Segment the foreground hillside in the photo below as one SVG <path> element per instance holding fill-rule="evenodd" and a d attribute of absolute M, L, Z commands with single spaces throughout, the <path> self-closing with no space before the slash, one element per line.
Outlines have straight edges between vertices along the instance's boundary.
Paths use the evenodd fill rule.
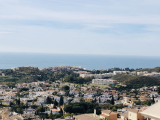
<path fill-rule="evenodd" d="M 113 79 L 117 80 L 119 82 L 132 88 L 138 88 L 146 86 L 149 87 L 149 86 L 160 85 L 160 79 L 159 78 L 144 76 L 139 76 L 125 75 L 116 75 L 118 76 L 114 76 Z"/>

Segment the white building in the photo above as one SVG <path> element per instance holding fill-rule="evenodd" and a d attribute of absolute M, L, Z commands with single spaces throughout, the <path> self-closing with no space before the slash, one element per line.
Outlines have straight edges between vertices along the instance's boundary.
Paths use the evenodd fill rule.
<path fill-rule="evenodd" d="M 64 96 L 65 94 L 65 92 L 64 91 L 60 91 L 59 93 L 58 91 L 58 94 Z"/>
<path fill-rule="evenodd" d="M 155 104 L 151 106 L 147 109 L 140 113 L 148 120 L 160 120 L 160 110 L 159 112 L 160 106 L 160 102 L 156 103 Z"/>
<path fill-rule="evenodd" d="M 49 109 L 51 110 L 46 113 L 50 114 L 51 112 L 52 110 L 52 114 L 59 114 L 60 110 L 60 108 L 54 109 L 55 108 L 51 109 Z"/>
<path fill-rule="evenodd" d="M 46 97 L 38 97 L 37 102 L 41 103 L 42 104 L 46 103 Z"/>
<path fill-rule="evenodd" d="M 34 99 L 38 96 L 47 95 L 48 93 L 48 91 L 41 91 L 43 92 L 39 91 L 37 92 L 29 92 L 29 97 L 30 99 Z"/>
<path fill-rule="evenodd" d="M 114 76 L 115 75 L 124 74 L 130 74 L 130 72 L 128 71 L 113 71 Z"/>
<path fill-rule="evenodd" d="M 114 84 L 118 81 L 115 80 L 107 79 L 93 79 L 92 82 L 92 84 L 96 84 L 107 85 Z"/>
<path fill-rule="evenodd" d="M 22 88 L 23 87 L 22 84 L 16 84 L 15 86 L 18 88 Z"/>
<path fill-rule="evenodd" d="M 137 75 L 141 75 L 148 74 L 148 71 L 140 71 L 142 72 L 137 72 Z"/>
<path fill-rule="evenodd" d="M 160 77 L 160 73 L 154 72 L 150 73 L 143 74 L 145 75 L 143 76 L 155 77 Z"/>
<path fill-rule="evenodd" d="M 5 90 L 1 89 L 0 90 L 0 94 L 4 94 L 5 92 Z"/>
<path fill-rule="evenodd" d="M 60 98 L 59 96 L 58 96 L 54 96 L 54 100 L 56 100 L 59 104 Z"/>
<path fill-rule="evenodd" d="M 35 114 L 35 112 L 36 110 L 30 107 L 26 110 L 22 112 L 25 114 Z"/>
<path fill-rule="evenodd" d="M 3 100 L 4 99 L 4 95 L 0 95 L 0 100 Z"/>
<path fill-rule="evenodd" d="M 2 76 L 5 76 L 4 72 L 3 74 L 2 72 Z"/>
<path fill-rule="evenodd" d="M 87 77 L 94 77 L 96 79 L 101 79 L 109 77 L 113 77 L 115 75 L 112 73 L 106 73 L 102 74 L 80 74 L 80 77 L 84 78 Z"/>

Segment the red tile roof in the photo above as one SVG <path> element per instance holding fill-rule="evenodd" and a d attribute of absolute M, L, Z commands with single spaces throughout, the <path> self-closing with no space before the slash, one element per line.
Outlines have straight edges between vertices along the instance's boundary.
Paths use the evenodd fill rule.
<path fill-rule="evenodd" d="M 107 117 L 109 115 L 102 114 L 99 116 Z"/>

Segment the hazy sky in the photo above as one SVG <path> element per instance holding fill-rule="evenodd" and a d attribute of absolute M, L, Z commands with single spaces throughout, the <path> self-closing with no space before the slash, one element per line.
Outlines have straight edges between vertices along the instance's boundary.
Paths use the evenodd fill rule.
<path fill-rule="evenodd" d="M 160 56 L 160 0 L 0 0 L 0 52 L 27 52 L 60 53 L 92 54 L 126 55 L 158 56 Z"/>

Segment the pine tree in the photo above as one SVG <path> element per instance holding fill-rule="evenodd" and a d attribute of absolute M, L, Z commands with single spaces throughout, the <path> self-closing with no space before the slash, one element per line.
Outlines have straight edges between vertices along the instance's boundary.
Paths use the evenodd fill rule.
<path fill-rule="evenodd" d="M 155 103 L 154 96 L 153 94 L 152 97 L 152 102 Z"/>
<path fill-rule="evenodd" d="M 99 103 L 101 103 L 101 100 L 99 96 Z"/>
<path fill-rule="evenodd" d="M 94 101 L 96 104 L 97 101 L 95 97 Z"/>
<path fill-rule="evenodd" d="M 49 104 L 53 103 L 52 99 L 49 97 L 47 97 L 47 104 Z"/>
<path fill-rule="evenodd" d="M 64 101 L 63 100 L 63 96 L 60 97 L 60 103 L 59 101 L 60 106 L 63 105 Z"/>
<path fill-rule="evenodd" d="M 160 88 L 159 86 L 157 90 L 158 94 L 160 94 Z"/>
<path fill-rule="evenodd" d="M 58 104 L 58 103 L 55 98 L 54 102 L 54 106 L 57 106 Z"/>
<path fill-rule="evenodd" d="M 16 104 L 19 105 L 20 105 L 20 98 L 18 99 L 16 99 Z"/>
<path fill-rule="evenodd" d="M 45 112 L 45 109 L 42 104 L 41 111 L 41 112 Z"/>
<path fill-rule="evenodd" d="M 111 104 L 114 105 L 114 98 L 112 94 Z"/>
<path fill-rule="evenodd" d="M 59 112 L 61 116 L 63 116 L 63 112 L 62 107 Z"/>

